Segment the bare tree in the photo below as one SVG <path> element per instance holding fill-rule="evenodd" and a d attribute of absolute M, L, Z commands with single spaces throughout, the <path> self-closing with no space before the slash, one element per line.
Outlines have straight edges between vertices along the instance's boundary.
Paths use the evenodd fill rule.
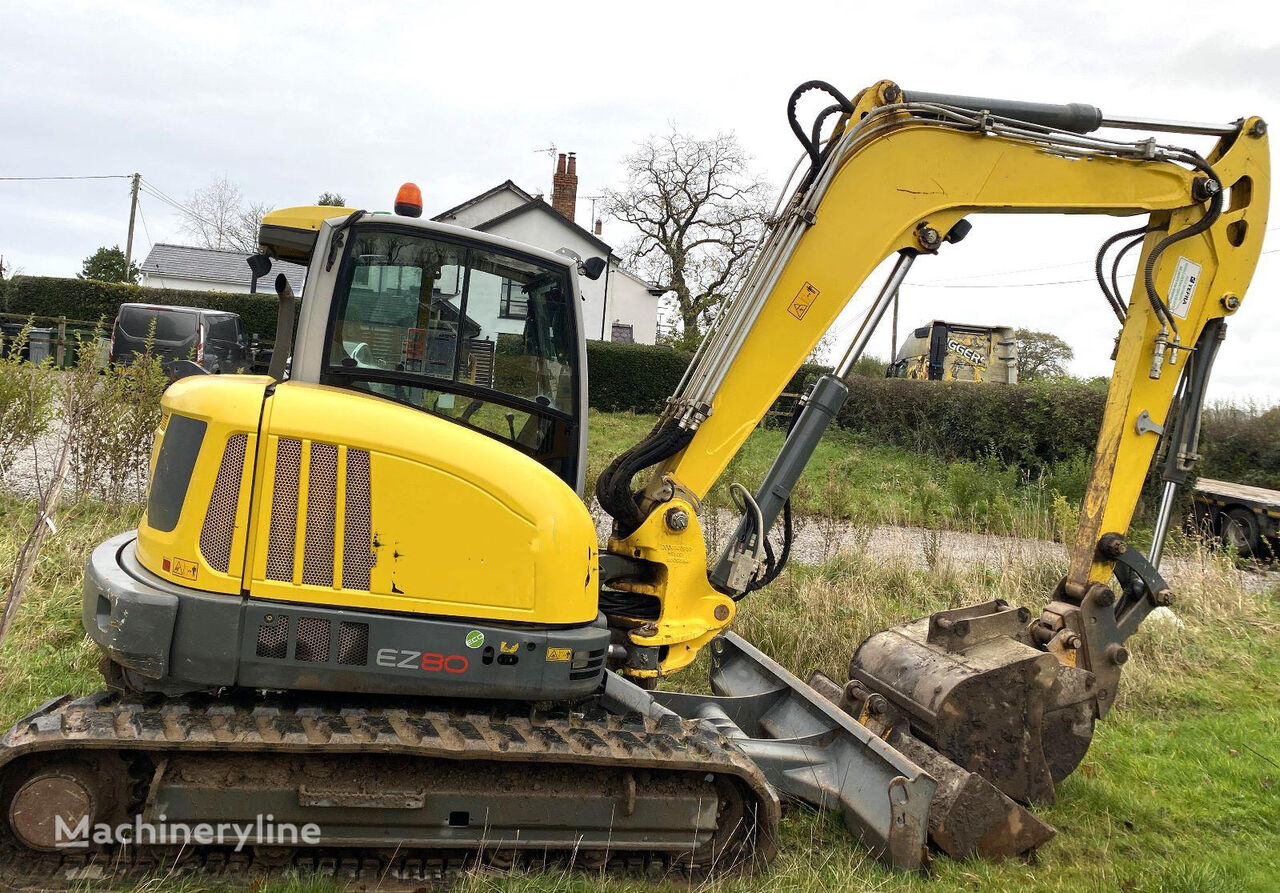
<path fill-rule="evenodd" d="M 187 200 L 187 210 L 183 212 L 182 229 L 202 247 L 252 252 L 257 250 L 259 226 L 263 215 L 271 209 L 269 204 L 247 202 L 240 189 L 223 174 L 215 177 L 210 184 L 193 192 Z"/>
<path fill-rule="evenodd" d="M 624 249 L 628 262 L 658 287 L 673 293 L 681 328 L 677 342 L 690 349 L 700 341 L 717 307 L 732 293 L 745 271 L 745 260 L 760 237 L 766 215 L 767 182 L 749 172 L 748 157 L 733 133 L 722 133 L 711 139 L 700 139 L 675 131 L 648 139 L 624 160 L 628 180 L 624 188 L 605 190 L 605 213 L 637 228 L 641 235 Z"/>

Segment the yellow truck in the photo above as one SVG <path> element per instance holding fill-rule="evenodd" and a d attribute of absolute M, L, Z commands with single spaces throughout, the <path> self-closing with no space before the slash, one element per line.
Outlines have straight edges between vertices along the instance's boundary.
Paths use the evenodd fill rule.
<path fill-rule="evenodd" d="M 887 377 L 929 380 L 1017 383 L 1017 348 L 1013 328 L 1001 326 L 981 326 L 934 320 L 913 330 L 904 341 L 886 372 Z"/>

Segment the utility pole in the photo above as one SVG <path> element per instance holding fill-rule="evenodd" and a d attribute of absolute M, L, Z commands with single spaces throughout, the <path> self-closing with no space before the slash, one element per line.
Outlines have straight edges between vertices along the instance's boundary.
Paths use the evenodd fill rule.
<path fill-rule="evenodd" d="M 125 272 L 127 277 L 129 268 L 132 262 L 132 249 L 139 192 L 140 180 L 140 174 L 136 173 L 132 175 L 131 198 L 131 203 L 125 257 Z"/>

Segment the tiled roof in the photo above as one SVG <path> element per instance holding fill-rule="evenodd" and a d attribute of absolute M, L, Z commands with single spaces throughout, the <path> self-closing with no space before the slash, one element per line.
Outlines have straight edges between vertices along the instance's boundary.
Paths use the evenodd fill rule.
<path fill-rule="evenodd" d="M 247 261 L 250 254 L 243 252 L 158 243 L 153 246 L 141 268 L 144 274 L 206 282 L 213 286 L 220 284 L 236 284 L 249 286 L 252 276 Z M 296 294 L 301 294 L 307 268 L 298 264 L 277 259 L 272 262 L 271 272 L 259 280 L 259 291 L 271 295 L 275 278 L 278 273 L 284 273 Z"/>

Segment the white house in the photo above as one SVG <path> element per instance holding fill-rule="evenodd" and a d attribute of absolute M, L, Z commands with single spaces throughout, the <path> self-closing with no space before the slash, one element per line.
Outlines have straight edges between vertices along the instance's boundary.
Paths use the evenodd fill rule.
<path fill-rule="evenodd" d="M 141 267 L 141 285 L 162 288 L 215 291 L 235 293 L 251 293 L 252 275 L 247 264 L 249 253 L 231 250 L 210 249 L 157 242 L 151 249 Z M 257 283 L 257 291 L 274 298 L 274 282 L 277 274 L 284 273 L 296 294 L 301 294 L 306 272 L 305 266 L 275 259 L 269 274 Z"/>
<path fill-rule="evenodd" d="M 574 222 L 577 188 L 576 159 L 572 153 L 559 155 L 551 204 L 530 194 L 509 180 L 435 216 L 433 220 L 496 234 L 550 251 L 566 249 L 585 259 L 596 255 L 608 259 L 607 271 L 594 282 L 581 276 L 579 284 L 584 298 L 583 316 L 587 339 L 606 340 L 652 344 L 656 342 L 660 291 L 623 267 L 609 245 L 601 238 L 599 221 L 592 232 Z M 503 319 L 499 321 L 500 332 L 517 334 L 523 330 L 523 308 L 518 301 L 503 304 Z"/>

